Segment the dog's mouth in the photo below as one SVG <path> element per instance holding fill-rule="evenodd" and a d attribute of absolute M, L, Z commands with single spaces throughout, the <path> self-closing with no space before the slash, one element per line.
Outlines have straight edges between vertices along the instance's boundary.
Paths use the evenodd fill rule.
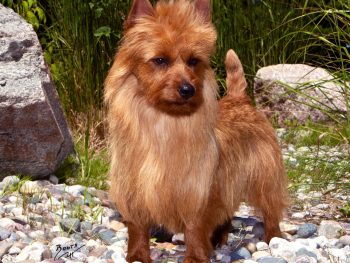
<path fill-rule="evenodd" d="M 157 104 L 157 108 L 166 113 L 172 115 L 190 115 L 194 113 L 199 107 L 201 103 L 201 101 L 190 99 L 187 100 L 179 98 L 180 99 L 172 100 L 164 100 Z"/>

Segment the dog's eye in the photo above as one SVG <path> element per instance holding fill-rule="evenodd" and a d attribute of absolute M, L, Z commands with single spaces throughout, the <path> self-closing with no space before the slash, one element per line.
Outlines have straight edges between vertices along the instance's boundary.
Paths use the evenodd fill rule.
<path fill-rule="evenodd" d="M 153 63 L 159 66 L 165 66 L 169 64 L 168 59 L 163 57 L 157 57 L 153 59 L 152 58 Z"/>
<path fill-rule="evenodd" d="M 190 58 L 187 63 L 188 65 L 192 67 L 196 66 L 199 62 L 199 59 L 195 58 Z"/>

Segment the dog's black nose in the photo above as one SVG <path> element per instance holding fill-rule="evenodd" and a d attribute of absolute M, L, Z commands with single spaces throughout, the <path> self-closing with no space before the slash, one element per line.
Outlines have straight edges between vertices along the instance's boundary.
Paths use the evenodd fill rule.
<path fill-rule="evenodd" d="M 188 99 L 189 99 L 194 96 L 195 92 L 195 88 L 190 84 L 189 83 L 185 83 L 180 86 L 179 93 L 182 98 L 187 100 Z"/>

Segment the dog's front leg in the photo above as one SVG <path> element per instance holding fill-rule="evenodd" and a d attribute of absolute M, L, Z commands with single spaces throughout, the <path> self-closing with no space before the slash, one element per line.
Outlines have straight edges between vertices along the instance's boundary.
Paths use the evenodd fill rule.
<path fill-rule="evenodd" d="M 135 261 L 139 261 L 145 263 L 151 263 L 152 261 L 150 257 L 149 239 L 150 237 L 149 230 L 149 226 L 147 225 L 142 226 L 138 225 L 135 224 L 131 222 L 127 222 L 129 238 L 128 241 L 128 246 L 127 261 L 130 263 Z"/>
<path fill-rule="evenodd" d="M 213 249 L 210 240 L 211 234 L 213 231 L 210 225 L 206 224 L 205 220 L 196 220 L 186 225 L 185 233 L 186 253 L 185 261 L 184 259 L 183 263 L 205 263 L 209 262 L 209 257 L 212 250 Z"/>

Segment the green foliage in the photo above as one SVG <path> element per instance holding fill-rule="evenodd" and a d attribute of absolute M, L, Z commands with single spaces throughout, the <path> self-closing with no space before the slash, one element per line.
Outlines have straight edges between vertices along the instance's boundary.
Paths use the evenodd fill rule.
<path fill-rule="evenodd" d="M 18 1 L 8 0 L 1 0 L 0 3 L 4 5 L 13 9 L 24 18 L 33 26 L 35 30 L 38 30 L 40 26 L 44 25 L 45 24 L 47 19 L 45 13 L 45 12 L 40 4 L 37 0 L 22 0 Z"/>
<path fill-rule="evenodd" d="M 100 109 L 102 106 L 103 83 L 114 56 L 117 44 L 121 37 L 121 30 L 126 11 L 129 7 L 129 1 L 102 0 L 80 1 L 63 0 L 59 1 L 53 0 L 47 0 L 47 11 L 53 24 L 47 28 L 46 41 L 44 45 L 45 52 L 45 57 L 49 62 L 58 90 L 61 100 L 69 117 L 72 117 L 74 112 L 93 112 L 96 108 Z"/>
<path fill-rule="evenodd" d="M 108 162 L 107 151 L 104 145 L 96 145 L 91 138 L 91 132 L 96 132 L 96 127 L 91 127 L 91 122 L 89 118 L 84 125 L 84 134 L 80 131 L 77 132 L 77 137 L 75 140 L 75 144 L 76 154 L 68 157 L 58 170 L 56 174 L 60 181 L 66 182 L 70 184 L 78 184 L 86 186 L 93 186 L 99 189 L 107 189 L 107 175 L 109 166 Z M 82 133 L 82 135 L 78 134 Z"/>
<path fill-rule="evenodd" d="M 343 206 L 339 209 L 341 213 L 342 213 L 344 217 L 350 218 L 350 202 L 349 202 Z"/>

